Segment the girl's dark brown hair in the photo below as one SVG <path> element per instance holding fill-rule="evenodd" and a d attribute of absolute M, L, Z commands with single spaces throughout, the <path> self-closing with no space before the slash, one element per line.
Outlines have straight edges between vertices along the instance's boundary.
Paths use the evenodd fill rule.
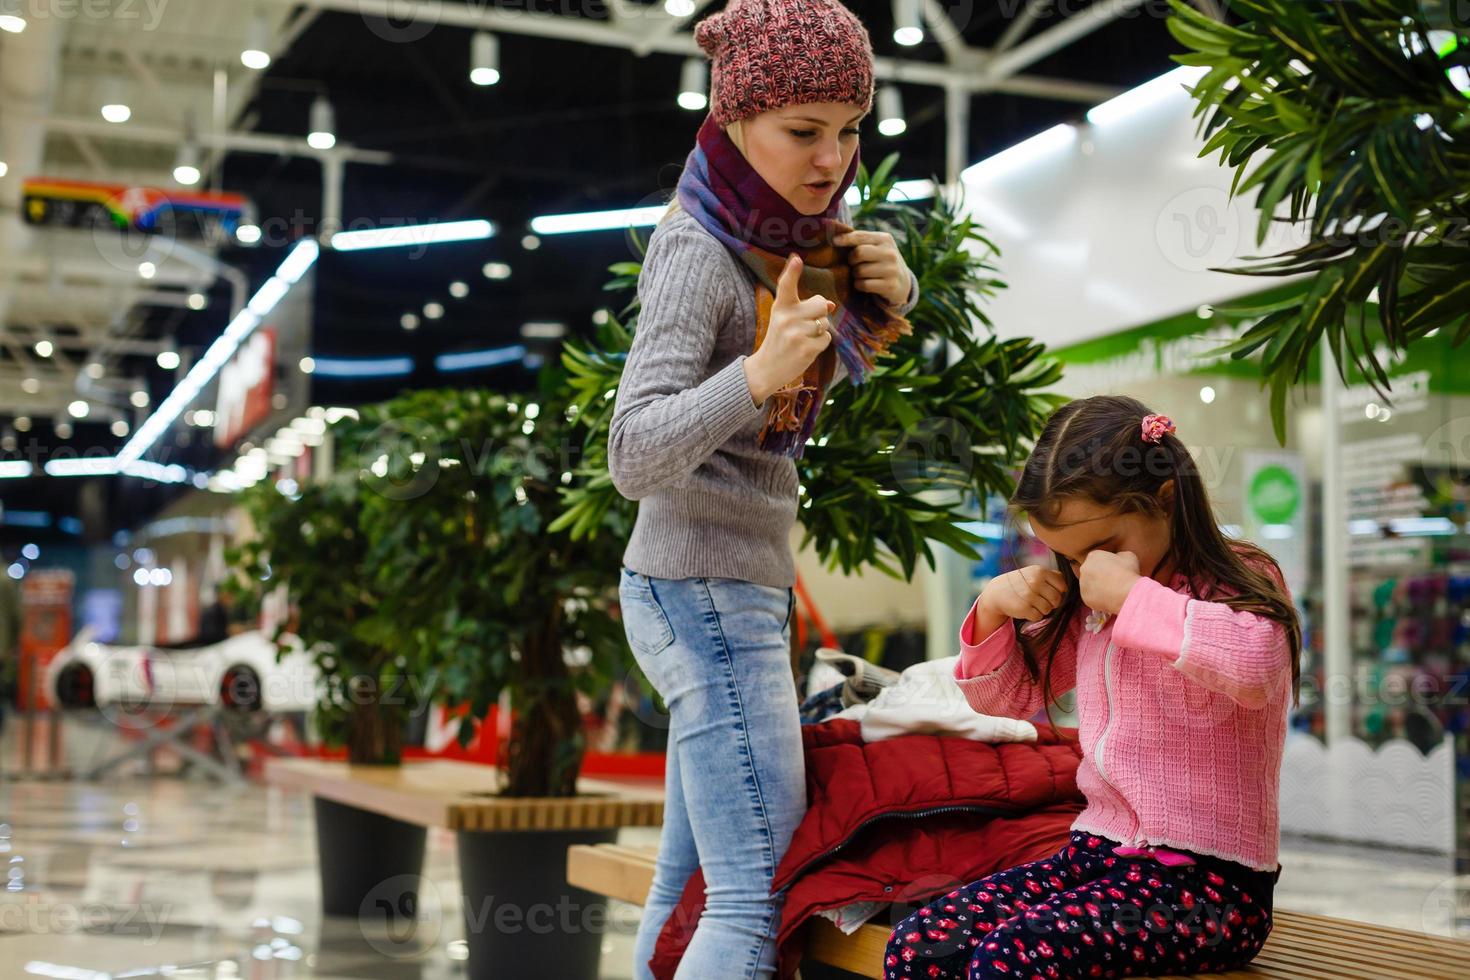
<path fill-rule="evenodd" d="M 1285 588 L 1262 569 L 1280 570 L 1269 554 L 1250 542 L 1227 540 L 1219 529 L 1207 492 L 1190 452 L 1176 436 L 1166 432 L 1156 444 L 1142 440 L 1141 422 L 1152 410 L 1129 396 L 1105 395 L 1071 401 L 1050 415 L 1008 502 L 1009 519 L 1018 521 L 1024 512 L 1046 527 L 1059 527 L 1058 515 L 1067 498 L 1080 497 L 1103 506 L 1115 506 L 1120 514 L 1136 512 L 1170 519 L 1172 568 L 1186 576 L 1192 595 L 1281 622 L 1290 640 L 1293 704 L 1299 703 L 1301 632 L 1297 614 Z M 1079 581 L 1065 557 L 1054 552 L 1055 563 L 1068 585 L 1061 603 L 1028 633 L 1017 629 L 1024 664 L 1033 683 L 1040 682 L 1048 707 L 1051 702 L 1051 664 L 1070 623 L 1081 605 Z M 1174 480 L 1173 513 L 1168 512 L 1159 493 L 1162 485 Z"/>

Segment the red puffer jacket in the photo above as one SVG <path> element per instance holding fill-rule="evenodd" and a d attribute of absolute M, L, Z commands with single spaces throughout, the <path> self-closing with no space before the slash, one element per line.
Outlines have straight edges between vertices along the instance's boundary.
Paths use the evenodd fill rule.
<path fill-rule="evenodd" d="M 1040 725 L 1038 743 L 990 744 L 953 736 L 911 735 L 864 744 L 857 721 L 842 719 L 803 726 L 809 808 L 777 870 L 773 891 L 789 885 L 778 940 L 778 978 L 791 980 L 805 950 L 803 924 L 815 913 L 860 901 L 896 903 L 890 914 L 870 920 L 892 926 L 928 899 L 1001 870 L 1048 856 L 1061 849 L 1084 802 L 1075 780 L 1080 754 L 1075 729 L 1059 729 L 1060 737 Z M 661 932 L 650 967 L 657 980 L 672 978 L 704 907 L 704 878 L 696 871 Z"/>

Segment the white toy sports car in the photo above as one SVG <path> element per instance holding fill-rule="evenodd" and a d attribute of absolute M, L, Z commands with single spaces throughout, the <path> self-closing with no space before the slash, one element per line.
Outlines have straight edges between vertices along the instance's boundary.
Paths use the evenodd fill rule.
<path fill-rule="evenodd" d="M 91 707 L 164 708 L 176 705 L 218 705 L 249 711 L 289 712 L 310 710 L 318 699 L 318 673 L 313 659 L 293 634 L 284 637 L 292 649 L 278 660 L 275 644 L 259 630 L 245 631 L 217 642 L 196 646 L 109 645 L 96 641 L 90 628 L 82 630 L 48 665 L 45 688 L 53 703 L 63 708 Z"/>

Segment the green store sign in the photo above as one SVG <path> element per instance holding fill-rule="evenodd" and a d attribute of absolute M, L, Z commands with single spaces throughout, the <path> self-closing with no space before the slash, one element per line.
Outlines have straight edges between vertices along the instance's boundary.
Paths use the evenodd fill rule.
<path fill-rule="evenodd" d="M 1302 497 L 1302 490 L 1295 473 L 1285 467 L 1275 464 L 1263 465 L 1253 476 L 1248 489 L 1247 499 L 1250 511 L 1261 524 L 1290 524 L 1300 508 Z"/>
<path fill-rule="evenodd" d="M 1219 376 L 1261 379 L 1258 354 L 1240 361 L 1206 352 L 1240 336 L 1249 322 L 1233 322 L 1218 314 L 1203 319 L 1194 310 L 1159 321 L 1075 344 L 1048 349 L 1063 364 L 1068 378 L 1097 375 L 1096 390 L 1125 390 L 1129 383 L 1167 376 Z M 1431 392 L 1470 394 L 1470 358 L 1450 346 L 1453 330 L 1442 330 L 1436 337 L 1423 339 L 1388 367 L 1389 378 L 1418 371 L 1428 371 Z M 1252 306 L 1300 295 L 1309 282 L 1303 280 L 1230 300 L 1226 305 Z M 1320 382 L 1320 358 L 1314 355 L 1307 366 L 1306 381 L 1312 385 Z M 1371 342 L 1382 345 L 1382 332 L 1375 316 L 1366 332 Z M 1366 382 L 1350 364 L 1346 372 L 1350 385 Z M 1388 356 L 1383 347 L 1380 359 Z"/>

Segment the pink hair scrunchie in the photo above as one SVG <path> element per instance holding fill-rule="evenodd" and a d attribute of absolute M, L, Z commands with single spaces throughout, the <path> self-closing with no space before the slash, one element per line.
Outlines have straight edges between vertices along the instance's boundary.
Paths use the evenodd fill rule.
<path fill-rule="evenodd" d="M 1144 441 L 1154 443 L 1159 443 L 1165 434 L 1171 434 L 1175 432 L 1175 424 L 1168 416 L 1160 414 L 1149 414 L 1144 417 L 1141 424 L 1141 434 Z"/>

